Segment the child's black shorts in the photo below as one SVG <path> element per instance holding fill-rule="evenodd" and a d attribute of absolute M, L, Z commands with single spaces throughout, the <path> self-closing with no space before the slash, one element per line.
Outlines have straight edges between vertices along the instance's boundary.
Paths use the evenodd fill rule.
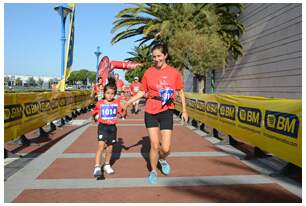
<path fill-rule="evenodd" d="M 111 125 L 99 123 L 98 126 L 98 135 L 97 137 L 98 141 L 103 141 L 107 144 L 115 144 L 117 140 L 117 128 L 115 124 Z"/>
<path fill-rule="evenodd" d="M 145 122 L 146 128 L 159 127 L 161 131 L 162 130 L 173 130 L 173 112 L 172 108 L 167 110 L 156 114 L 152 114 L 145 112 Z"/>

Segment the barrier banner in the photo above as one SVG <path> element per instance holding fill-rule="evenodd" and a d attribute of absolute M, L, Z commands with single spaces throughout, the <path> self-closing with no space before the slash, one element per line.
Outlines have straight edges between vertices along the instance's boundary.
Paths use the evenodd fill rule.
<path fill-rule="evenodd" d="M 89 105 L 92 101 L 90 95 L 90 91 L 72 91 L 70 92 L 38 92 L 16 93 L 5 93 L 4 102 L 4 131 L 5 135 L 4 142 L 12 140 L 26 133 L 41 127 L 54 120 L 59 119 L 79 108 L 83 108 Z"/>
<path fill-rule="evenodd" d="M 302 100 L 298 100 L 258 97 L 254 96 L 225 95 L 223 94 L 207 94 L 185 93 L 186 99 L 187 111 L 189 116 L 194 119 L 202 122 L 237 139 L 257 147 L 280 158 L 298 166 L 302 168 Z M 179 96 L 175 101 L 175 109 L 181 111 L 182 107 Z"/>

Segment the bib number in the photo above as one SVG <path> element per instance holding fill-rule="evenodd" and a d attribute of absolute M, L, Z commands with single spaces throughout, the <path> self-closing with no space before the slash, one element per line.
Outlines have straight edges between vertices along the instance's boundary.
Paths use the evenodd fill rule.
<path fill-rule="evenodd" d="M 162 99 L 162 105 L 166 104 L 171 97 L 174 93 L 174 90 L 170 88 L 165 88 L 167 89 L 160 89 L 160 95 Z"/>
<path fill-rule="evenodd" d="M 116 118 L 118 109 L 118 105 L 116 104 L 105 104 L 100 106 L 100 117 L 105 120 L 111 120 Z"/>

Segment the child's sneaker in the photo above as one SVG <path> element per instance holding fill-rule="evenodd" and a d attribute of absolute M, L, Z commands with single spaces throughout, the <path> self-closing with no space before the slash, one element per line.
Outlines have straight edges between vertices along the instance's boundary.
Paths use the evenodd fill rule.
<path fill-rule="evenodd" d="M 148 180 L 150 184 L 156 184 L 157 180 L 157 172 L 154 170 L 152 170 L 149 174 Z"/>
<path fill-rule="evenodd" d="M 168 175 L 170 174 L 170 169 L 171 171 L 170 166 L 167 162 L 166 160 L 159 160 L 160 166 L 161 164 L 161 169 L 163 174 Z"/>
<path fill-rule="evenodd" d="M 102 175 L 101 168 L 100 166 L 96 166 L 94 170 L 93 175 L 95 177 L 100 177 Z"/>
<path fill-rule="evenodd" d="M 108 174 L 113 174 L 114 172 L 115 171 L 111 168 L 110 164 L 105 164 L 103 168 L 104 171 Z"/>

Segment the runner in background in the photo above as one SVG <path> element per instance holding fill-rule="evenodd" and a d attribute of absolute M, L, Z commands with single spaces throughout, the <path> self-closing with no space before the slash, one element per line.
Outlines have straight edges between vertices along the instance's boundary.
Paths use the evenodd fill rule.
<path fill-rule="evenodd" d="M 95 164 L 95 168 L 93 174 L 95 177 L 99 177 L 102 175 L 101 168 L 101 155 L 103 152 L 106 145 L 106 151 L 105 160 L 104 164 L 103 169 L 107 174 L 111 174 L 115 172 L 114 171 L 111 166 L 110 163 L 113 147 L 117 140 L 117 129 L 116 124 L 118 123 L 117 116 L 124 116 L 125 114 L 120 104 L 119 100 L 115 99 L 116 90 L 116 86 L 114 81 L 108 83 L 104 88 L 104 98 L 98 101 L 92 113 L 95 121 L 98 121 L 98 133 L 97 137 L 98 143 L 98 148 L 96 153 Z"/>
<path fill-rule="evenodd" d="M 124 85 L 122 89 L 123 89 L 122 93 L 121 94 L 117 99 L 118 99 L 122 107 L 124 106 L 126 102 L 130 99 L 130 90 L 128 86 Z M 127 114 L 127 112 L 125 116 L 122 116 L 122 120 L 125 120 Z"/>
<path fill-rule="evenodd" d="M 96 98 L 98 101 L 102 99 L 103 99 L 104 95 L 104 88 L 103 84 L 99 84 L 98 86 L 98 90 L 96 94 Z"/>
<path fill-rule="evenodd" d="M 119 74 L 117 73 L 116 72 L 115 77 L 117 89 L 117 95 L 120 96 L 123 90 L 122 89 L 124 85 L 124 82 L 120 79 L 119 78 Z"/>
<path fill-rule="evenodd" d="M 98 77 L 97 81 L 94 85 L 93 83 L 92 86 L 91 97 L 95 98 L 96 101 L 98 101 L 98 93 L 100 90 L 102 84 L 102 88 L 103 86 L 102 77 Z"/>
<path fill-rule="evenodd" d="M 182 75 L 173 67 L 169 66 L 166 62 L 168 56 L 167 49 L 164 45 L 158 44 L 151 49 L 154 65 L 146 70 L 142 79 L 140 91 L 125 104 L 123 109 L 126 110 L 129 105 L 142 97 L 147 93 L 148 93 L 145 109 L 145 123 L 150 139 L 150 160 L 151 170 L 148 179 L 149 183 L 154 184 L 157 182 L 157 172 L 156 172 L 158 161 L 159 163 L 163 174 L 169 175 L 171 170 L 166 158 L 170 153 L 173 124 L 173 116 L 174 104 L 173 102 L 177 93 L 179 94 L 182 104 L 182 118 L 186 123 L 188 120 L 188 114 L 187 114 L 185 97 L 183 87 Z"/>
<path fill-rule="evenodd" d="M 137 77 L 134 77 L 134 81 L 133 82 L 130 86 L 131 95 L 134 96 L 137 94 L 140 89 L 141 85 L 141 83 L 139 81 L 139 77 L 135 76 Z M 139 110 L 139 103 L 140 99 L 139 99 L 133 102 L 132 114 L 133 113 L 138 114 Z"/>

